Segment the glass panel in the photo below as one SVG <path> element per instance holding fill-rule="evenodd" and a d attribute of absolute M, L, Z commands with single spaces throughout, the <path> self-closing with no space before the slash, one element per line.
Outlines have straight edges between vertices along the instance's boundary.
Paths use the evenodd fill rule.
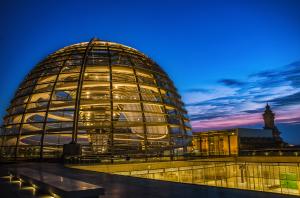
<path fill-rule="evenodd" d="M 144 105 L 144 111 L 152 112 L 163 113 L 163 107 L 161 105 L 149 104 L 145 104 L 144 102 L 143 107 Z"/>
<path fill-rule="evenodd" d="M 13 105 L 23 104 L 27 102 L 29 98 L 28 96 L 23 96 L 25 97 L 21 97 L 14 100 Z"/>
<path fill-rule="evenodd" d="M 56 131 L 60 131 L 61 133 L 61 129 L 66 128 L 72 128 L 73 126 L 73 122 L 49 122 L 50 123 L 46 123 L 46 130 L 49 132 L 54 131 L 54 132 Z"/>
<path fill-rule="evenodd" d="M 82 90 L 82 94 L 81 97 L 82 99 L 97 100 L 110 99 L 110 93 L 107 91 L 102 91 L 101 88 L 100 89 L 96 89 Z"/>
<path fill-rule="evenodd" d="M 52 91 L 53 83 L 48 83 L 50 84 L 46 84 L 36 85 L 36 86 L 34 90 L 34 92 L 45 92 Z"/>
<path fill-rule="evenodd" d="M 118 103 L 114 102 L 113 104 L 114 108 L 114 110 L 123 111 L 141 111 L 141 107 L 140 103 Z"/>
<path fill-rule="evenodd" d="M 49 110 L 51 111 L 52 110 L 74 110 L 75 106 L 75 102 L 73 101 L 51 101 L 50 108 Z"/>
<path fill-rule="evenodd" d="M 45 102 L 41 101 L 42 102 L 29 103 L 27 106 L 26 112 L 31 112 L 42 111 L 46 111 L 48 104 L 49 101 Z"/>
<path fill-rule="evenodd" d="M 78 81 L 79 77 L 79 73 L 69 73 L 67 74 L 60 74 L 58 78 L 58 81 Z"/>
<path fill-rule="evenodd" d="M 52 100 L 58 100 L 69 101 L 73 100 L 73 97 L 75 100 L 76 95 L 76 91 L 54 91 L 54 93 L 52 97 Z"/>
<path fill-rule="evenodd" d="M 163 114 L 158 114 L 148 113 L 144 113 L 145 115 L 146 122 L 152 122 L 150 123 L 155 122 L 166 122 L 165 115 Z"/>
<path fill-rule="evenodd" d="M 37 102 L 48 101 L 50 97 L 51 92 L 50 94 L 50 92 L 47 92 L 43 93 L 33 94 L 31 97 L 30 102 Z"/>
<path fill-rule="evenodd" d="M 41 112 L 37 113 L 29 113 L 25 114 L 25 117 L 23 122 L 25 123 L 38 122 L 43 122 L 45 117 L 45 112 Z"/>
<path fill-rule="evenodd" d="M 138 112 L 115 112 L 114 111 L 113 116 L 114 121 L 129 122 L 140 122 L 144 121 L 142 119 L 142 114 Z"/>
<path fill-rule="evenodd" d="M 112 77 L 114 82 L 132 82 L 132 83 L 136 82 L 135 76 L 131 74 L 115 73 L 114 72 Z"/>
<path fill-rule="evenodd" d="M 104 72 L 109 72 L 109 67 L 107 66 L 108 67 L 103 66 L 99 67 L 100 66 L 87 66 L 85 71 L 86 73 L 101 72 L 99 73 Z"/>
<path fill-rule="evenodd" d="M 95 81 L 105 82 L 109 81 L 109 73 L 85 73 L 84 78 L 84 80 Z"/>
<path fill-rule="evenodd" d="M 77 89 L 78 83 L 76 82 L 57 82 L 55 89 L 56 91 L 63 90 L 73 90 Z"/>
<path fill-rule="evenodd" d="M 72 66 L 64 66 L 61 71 L 61 73 L 71 73 L 80 72 L 80 68 L 82 67 L 74 66 L 76 67 Z"/>
<path fill-rule="evenodd" d="M 103 108 L 101 112 L 100 109 L 97 111 L 80 111 L 79 114 L 80 115 L 79 118 L 80 121 L 97 122 L 111 121 L 110 120 L 110 111 L 104 109 Z"/>
<path fill-rule="evenodd" d="M 73 121 L 73 117 L 74 113 L 73 111 L 49 111 L 48 113 L 47 122 L 51 122 L 66 121 Z"/>
<path fill-rule="evenodd" d="M 12 114 L 23 113 L 25 110 L 25 105 L 18 105 L 20 106 L 16 106 L 12 108 L 11 113 Z"/>
<path fill-rule="evenodd" d="M 13 125 L 9 125 L 4 127 L 4 134 L 7 135 L 18 134 L 19 132 L 20 126 L 19 124 L 15 124 Z"/>
<path fill-rule="evenodd" d="M 19 115 L 11 116 L 10 116 L 8 121 L 8 125 L 9 124 L 21 123 L 22 118 L 22 114 Z"/>
<path fill-rule="evenodd" d="M 29 132 L 29 133 L 37 131 L 42 131 L 43 129 L 43 123 L 33 123 L 29 124 L 23 124 L 21 130 L 22 133 Z"/>
<path fill-rule="evenodd" d="M 55 81 L 57 77 L 57 75 L 50 75 L 48 76 L 44 76 L 39 78 L 38 83 L 39 84 L 47 83 L 54 82 L 55 82 Z"/>
<path fill-rule="evenodd" d="M 129 74 L 133 75 L 133 71 L 132 68 L 128 67 L 123 67 L 113 66 L 112 69 L 113 75 L 117 75 L 121 73 L 125 74 Z"/>

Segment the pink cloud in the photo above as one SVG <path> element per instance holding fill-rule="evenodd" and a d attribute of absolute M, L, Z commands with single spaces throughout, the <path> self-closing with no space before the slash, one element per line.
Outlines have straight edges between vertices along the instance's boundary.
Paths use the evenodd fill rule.
<path fill-rule="evenodd" d="M 216 129 L 220 129 L 231 128 L 247 126 L 252 125 L 261 125 L 262 128 L 263 126 L 263 122 L 262 113 L 247 113 L 243 114 L 233 115 L 231 116 L 219 117 L 211 119 L 205 119 L 197 121 L 192 121 L 191 124 L 195 132 L 196 131 L 202 131 Z M 283 110 L 276 112 L 276 122 L 279 123 L 292 123 L 299 122 L 300 120 L 300 108 L 294 108 L 296 109 Z"/>

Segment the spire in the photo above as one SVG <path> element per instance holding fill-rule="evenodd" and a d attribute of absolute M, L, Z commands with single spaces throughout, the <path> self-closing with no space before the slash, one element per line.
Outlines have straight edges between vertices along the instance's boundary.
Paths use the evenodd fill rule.
<path fill-rule="evenodd" d="M 266 110 L 270 110 L 270 106 L 269 105 L 267 101 L 266 108 L 265 106 Z"/>

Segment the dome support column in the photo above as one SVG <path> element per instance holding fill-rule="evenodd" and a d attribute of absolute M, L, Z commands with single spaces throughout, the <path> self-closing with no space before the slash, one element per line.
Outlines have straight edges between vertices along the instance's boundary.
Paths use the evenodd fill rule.
<path fill-rule="evenodd" d="M 159 93 L 160 96 L 163 104 L 163 112 L 165 113 L 165 117 L 167 124 L 167 133 L 168 133 L 167 135 L 169 139 L 169 145 L 170 159 L 173 160 L 174 158 L 174 147 L 173 138 L 171 132 L 170 124 L 168 122 L 168 114 L 166 108 L 166 107 L 163 101 L 164 101 L 163 94 L 162 96 L 161 87 L 160 89 L 158 82 L 157 84 L 157 79 L 155 79 L 155 83 L 158 89 Z"/>
<path fill-rule="evenodd" d="M 58 72 L 53 85 L 49 99 L 46 109 L 45 120 L 44 119 L 43 129 L 41 137 L 40 150 L 40 159 L 43 159 L 44 140 L 46 131 L 46 126 L 49 113 L 49 111 L 52 99 L 55 89 L 55 87 L 57 83 L 59 76 L 62 70 L 65 65 L 65 64 L 70 57 L 70 56 L 65 60 L 64 61 L 61 67 Z"/>
<path fill-rule="evenodd" d="M 21 119 L 21 122 L 19 128 L 19 133 L 17 137 L 14 156 L 15 155 L 14 157 L 16 158 L 18 157 L 19 149 L 19 144 L 22 133 L 21 131 L 24 123 L 25 117 L 25 111 L 27 110 L 29 102 L 31 101 L 32 95 L 31 95 L 27 97 L 29 98 L 28 99 L 25 105 L 25 109 Z M 34 85 L 34 89 L 36 86 L 38 81 L 36 81 Z"/>
<path fill-rule="evenodd" d="M 143 140 L 144 144 L 144 149 L 145 161 L 148 161 L 148 151 L 149 147 L 147 127 L 146 123 L 146 119 L 144 111 L 144 107 L 143 100 L 141 92 L 141 90 L 139 82 L 136 71 L 135 65 L 129 56 L 127 54 L 127 58 L 130 63 L 131 63 L 134 74 L 135 82 L 137 86 L 138 90 L 138 94 L 140 99 L 140 103 L 142 115 L 144 138 Z M 123 49 L 123 53 L 126 54 L 124 51 Z"/>
<path fill-rule="evenodd" d="M 82 61 L 78 82 L 76 95 L 75 102 L 75 108 L 73 124 L 72 137 L 72 141 L 68 144 L 64 144 L 63 147 L 63 156 L 77 155 L 77 156 L 82 154 L 81 145 L 77 144 L 78 128 L 78 122 L 79 118 L 80 106 L 81 97 L 82 89 L 86 67 L 86 63 L 88 58 L 88 54 L 91 49 L 93 46 L 93 42 L 98 39 L 93 38 L 87 45 Z"/>
<path fill-rule="evenodd" d="M 86 68 L 86 62 L 88 57 L 88 53 L 93 46 L 93 42 L 97 39 L 93 38 L 88 44 L 86 48 L 85 53 L 82 60 L 82 66 L 81 64 L 80 74 L 78 82 L 78 88 L 76 94 L 75 104 L 74 121 L 73 126 L 72 141 L 71 143 L 75 144 L 77 143 L 78 125 L 79 116 L 80 108 L 80 100 L 82 89 L 84 77 L 84 75 Z"/>
<path fill-rule="evenodd" d="M 111 163 L 115 162 L 114 161 L 114 127 L 113 108 L 113 91 L 112 74 L 112 68 L 111 59 L 111 55 L 108 44 L 105 45 L 107 45 L 107 49 L 109 58 L 109 83 L 110 89 L 109 87 L 110 101 L 110 132 L 109 137 L 110 149 L 110 153 Z"/>
<path fill-rule="evenodd" d="M 137 86 L 140 99 L 140 103 L 142 114 L 143 125 L 144 135 L 144 145 L 145 153 L 144 151 L 145 157 L 145 161 L 148 161 L 148 148 L 149 144 L 147 136 L 148 134 L 147 132 L 146 119 L 144 111 L 144 107 L 143 100 L 141 93 L 141 91 L 138 79 L 136 72 L 136 70 L 133 66 L 133 70 L 135 78 L 135 79 Z M 129 59 L 128 57 L 129 61 L 132 61 Z"/>
<path fill-rule="evenodd" d="M 180 117 L 182 124 L 181 123 L 182 129 L 184 133 L 183 135 L 183 139 L 182 141 L 187 141 L 187 139 L 188 137 L 186 128 L 184 119 L 183 118 L 184 116 L 182 115 L 182 111 L 180 114 L 181 119 Z M 184 142 L 183 151 L 184 156 L 187 152 L 187 146 L 185 142 Z"/>

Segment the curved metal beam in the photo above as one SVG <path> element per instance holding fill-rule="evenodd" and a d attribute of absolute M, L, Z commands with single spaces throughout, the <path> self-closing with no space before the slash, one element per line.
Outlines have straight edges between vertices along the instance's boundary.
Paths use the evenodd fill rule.
<path fill-rule="evenodd" d="M 86 48 L 85 53 L 83 57 L 80 71 L 78 83 L 76 95 L 75 104 L 74 121 L 73 126 L 72 139 L 72 143 L 77 143 L 78 124 L 79 113 L 80 109 L 80 100 L 82 89 L 83 82 L 84 78 L 85 68 L 86 70 L 86 64 L 88 56 L 88 53 L 93 46 L 93 42 L 94 42 L 99 39 L 94 38 L 92 39 L 91 39 Z"/>

